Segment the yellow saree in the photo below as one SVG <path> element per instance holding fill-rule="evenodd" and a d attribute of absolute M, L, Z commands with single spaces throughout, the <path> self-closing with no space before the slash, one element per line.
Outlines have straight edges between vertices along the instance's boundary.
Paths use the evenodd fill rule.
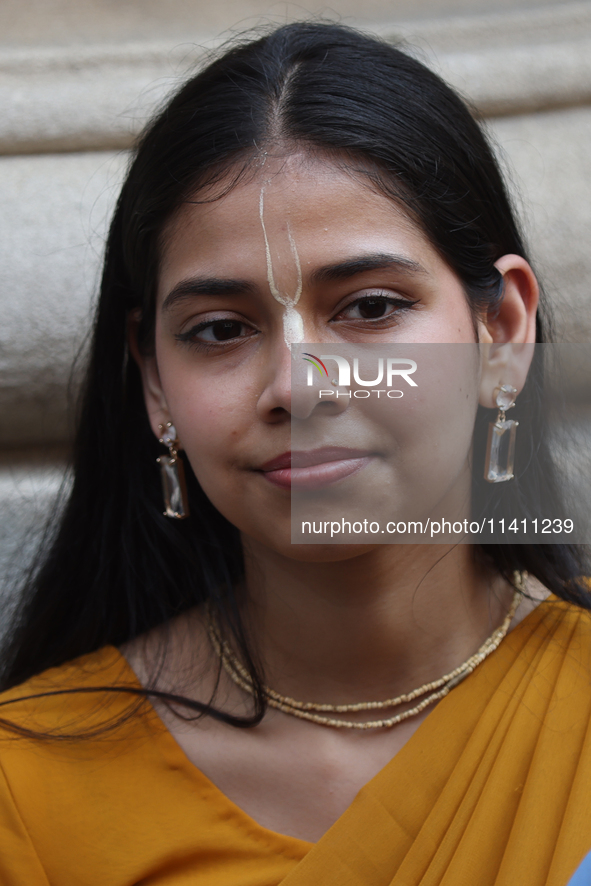
<path fill-rule="evenodd" d="M 231 802 L 189 762 L 151 707 L 145 716 L 137 715 L 112 736 L 73 742 L 52 742 L 5 738 L 0 749 L 0 883 L 4 886 L 126 886 L 157 884 L 172 886 L 494 886 L 564 886 L 591 846 L 591 616 L 551 597 L 524 620 L 483 664 L 434 709 L 400 753 L 360 791 L 352 805 L 316 845 L 265 830 Z M 129 701 L 116 695 L 76 694 L 0 707 L 0 714 L 30 727 L 87 728 L 118 712 Z M 85 685 L 135 683 L 134 675 L 116 650 L 108 648 L 36 678 L 1 700 L 30 692 Z"/>
<path fill-rule="evenodd" d="M 591 845 L 591 618 L 586 614 L 552 598 L 538 608 L 505 639 L 499 650 L 435 709 L 399 754 L 359 793 L 353 804 L 291 874 L 284 879 L 281 886 L 363 886 L 518 886 L 564 886 Z"/>

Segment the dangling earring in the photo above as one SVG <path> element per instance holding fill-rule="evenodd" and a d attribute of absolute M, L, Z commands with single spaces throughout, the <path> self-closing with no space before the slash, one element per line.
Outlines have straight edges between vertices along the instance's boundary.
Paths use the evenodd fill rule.
<path fill-rule="evenodd" d="M 162 436 L 158 441 L 169 448 L 169 455 L 157 457 L 157 462 L 160 466 L 165 509 L 164 515 L 170 518 L 183 519 L 189 516 L 188 500 L 183 463 L 178 454 L 179 443 L 175 427 L 169 422 L 165 425 L 159 425 Z"/>
<path fill-rule="evenodd" d="M 488 438 L 485 462 L 484 478 L 491 483 L 503 482 L 514 478 L 514 464 L 516 429 L 519 423 L 515 421 L 506 419 L 506 411 L 515 405 L 517 390 L 510 385 L 502 385 L 496 389 L 496 404 L 499 410 L 496 421 L 489 424 Z"/>

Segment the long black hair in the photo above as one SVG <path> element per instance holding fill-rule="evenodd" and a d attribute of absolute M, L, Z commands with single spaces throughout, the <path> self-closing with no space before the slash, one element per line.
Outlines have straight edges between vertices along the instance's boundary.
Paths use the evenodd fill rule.
<path fill-rule="evenodd" d="M 310 149 L 365 170 L 377 186 L 402 204 L 460 280 L 475 314 L 493 310 L 502 298 L 502 277 L 493 265 L 504 254 L 515 253 L 528 258 L 493 152 L 466 105 L 438 76 L 405 52 L 380 40 L 334 24 L 300 23 L 281 27 L 263 37 L 233 46 L 185 84 L 150 125 L 140 139 L 119 198 L 107 241 L 103 276 L 73 458 L 74 480 L 59 526 L 38 568 L 29 578 L 4 656 L 3 687 L 11 687 L 42 671 L 109 644 L 119 645 L 208 600 L 253 674 L 255 688 L 261 685 L 241 622 L 234 590 L 244 572 L 239 532 L 210 504 L 187 465 L 191 520 L 175 521 L 164 518 L 156 458 L 162 451 L 148 424 L 138 368 L 127 356 L 126 331 L 130 311 L 141 311 L 140 341 L 148 349 L 152 335 L 159 236 L 167 220 L 183 202 L 233 169 L 247 169 L 249 161 L 269 142 Z M 591 609 L 590 599 L 581 583 L 580 555 L 575 545 L 481 545 L 481 551 L 509 581 L 515 570 L 527 570 L 558 596 Z M 256 722 L 264 709 L 264 698 L 259 691 L 254 718 L 224 718 L 241 726 Z M 545 340 L 544 317 L 539 313 L 537 341 Z M 203 703 L 192 707 L 225 717 Z"/>

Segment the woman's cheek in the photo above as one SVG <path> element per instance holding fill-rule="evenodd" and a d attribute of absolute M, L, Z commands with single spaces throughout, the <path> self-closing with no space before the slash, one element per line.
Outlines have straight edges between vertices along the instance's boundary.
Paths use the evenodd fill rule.
<path fill-rule="evenodd" d="M 183 448 L 188 453 L 192 451 L 204 454 L 210 452 L 220 456 L 228 451 L 228 446 L 231 442 L 236 422 L 236 402 L 231 398 L 225 398 L 218 393 L 212 384 L 184 389 L 176 389 L 173 396 L 167 398 L 171 414 Z"/>
<path fill-rule="evenodd" d="M 222 470 L 225 464 L 228 468 L 236 458 L 236 448 L 247 429 L 248 421 L 239 382 L 228 384 L 219 379 L 200 372 L 188 374 L 183 378 L 178 374 L 165 380 L 165 397 L 172 420 L 177 430 L 180 443 L 198 477 Z"/>

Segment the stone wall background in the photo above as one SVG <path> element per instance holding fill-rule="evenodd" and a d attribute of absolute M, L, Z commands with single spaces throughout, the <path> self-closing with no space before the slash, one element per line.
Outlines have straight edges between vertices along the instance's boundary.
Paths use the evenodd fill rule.
<path fill-rule="evenodd" d="M 526 0 L 364 0 L 335 0 L 330 8 L 309 0 L 305 7 L 259 0 L 224 0 L 215 4 L 192 0 L 4 0 L 0 7 L 0 568 L 5 578 L 21 567 L 60 485 L 70 432 L 68 405 L 73 361 L 83 345 L 96 290 L 105 231 L 134 136 L 158 104 L 214 47 L 237 32 L 271 22 L 325 15 L 407 43 L 423 59 L 443 74 L 484 116 L 511 182 L 544 284 L 556 309 L 558 340 L 586 342 L 591 339 L 591 3 Z"/>

